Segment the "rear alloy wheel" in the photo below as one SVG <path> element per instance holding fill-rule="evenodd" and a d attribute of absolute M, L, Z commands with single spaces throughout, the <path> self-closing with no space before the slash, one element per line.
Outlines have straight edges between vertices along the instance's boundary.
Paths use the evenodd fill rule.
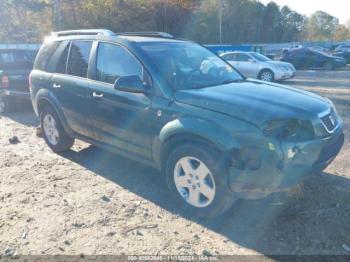
<path fill-rule="evenodd" d="M 183 210 L 191 215 L 202 217 L 211 217 L 219 215 L 223 213 L 232 206 L 236 198 L 234 193 L 230 190 L 228 182 L 228 171 L 225 165 L 221 154 L 201 144 L 186 144 L 178 146 L 171 151 L 168 158 L 165 169 L 167 183 L 170 191 L 177 205 Z"/>
<path fill-rule="evenodd" d="M 62 152 L 67 150 L 71 148 L 74 143 L 74 138 L 69 137 L 64 130 L 59 118 L 56 112 L 50 107 L 46 107 L 40 114 L 41 122 L 41 130 L 42 128 L 44 138 L 49 147 L 55 152 Z"/>
<path fill-rule="evenodd" d="M 272 71 L 270 70 L 265 70 L 261 71 L 259 75 L 259 79 L 266 82 L 273 82 L 274 80 L 274 75 Z"/>

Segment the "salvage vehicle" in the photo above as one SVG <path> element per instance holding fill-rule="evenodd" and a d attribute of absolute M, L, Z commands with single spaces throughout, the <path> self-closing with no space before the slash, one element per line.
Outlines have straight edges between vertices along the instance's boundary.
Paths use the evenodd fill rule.
<path fill-rule="evenodd" d="M 282 80 L 289 79 L 295 76 L 296 70 L 292 64 L 285 62 L 278 61 L 274 61 L 267 57 L 261 54 L 254 52 L 241 52 L 238 51 L 234 52 L 229 52 L 221 54 L 220 56 L 246 77 L 256 78 L 268 82 L 270 82 Z"/>
<path fill-rule="evenodd" d="M 23 99 L 28 100 L 30 99 L 28 78 L 33 66 L 33 59 L 31 56 L 29 51 L 20 49 L 0 49 L 0 113 L 8 112 L 14 107 L 17 102 L 23 101 Z"/>
<path fill-rule="evenodd" d="M 312 69 L 321 68 L 327 70 L 332 70 L 346 66 L 346 60 L 342 57 L 333 56 L 326 53 L 317 51 L 310 48 L 300 48 L 302 49 L 297 49 L 289 52 L 285 52 L 282 54 L 281 61 L 288 62 L 294 65 L 298 69 Z"/>
<path fill-rule="evenodd" d="M 334 56 L 341 57 L 345 59 L 347 64 L 350 64 L 350 51 L 343 51 L 339 52 L 333 53 Z"/>
<path fill-rule="evenodd" d="M 46 39 L 38 54 L 30 78 L 31 99 L 35 111 L 40 120 L 45 141 L 54 152 L 62 152 L 71 148 L 76 138 L 159 169 L 165 176 L 171 194 L 176 204 L 191 215 L 210 217 L 222 214 L 239 198 L 260 198 L 275 192 L 296 186 L 307 177 L 326 168 L 340 151 L 344 140 L 341 121 L 332 102 L 314 94 L 289 87 L 257 80 L 247 80 L 229 64 L 213 53 L 196 43 L 174 38 L 165 33 L 150 32 L 126 33 L 114 33 L 108 30 L 74 30 L 54 33 Z"/>

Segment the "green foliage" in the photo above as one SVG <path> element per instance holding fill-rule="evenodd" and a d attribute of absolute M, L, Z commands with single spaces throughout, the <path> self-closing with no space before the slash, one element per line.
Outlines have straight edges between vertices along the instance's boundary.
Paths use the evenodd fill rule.
<path fill-rule="evenodd" d="M 335 31 L 339 24 L 339 20 L 325 12 L 321 11 L 317 11 L 309 18 L 307 23 L 306 25 L 307 39 L 309 40 L 313 40 L 320 41 L 332 39 L 332 37 Z"/>
<path fill-rule="evenodd" d="M 166 31 L 178 37 L 189 38 L 202 43 L 219 43 L 220 39 L 219 13 L 221 3 L 222 23 L 222 43 L 229 43 L 288 42 L 307 40 L 341 40 L 349 38 L 349 28 L 339 24 L 338 19 L 322 11 L 315 12 L 309 19 L 286 6 L 281 8 L 273 1 L 264 6 L 259 0 L 0 0 L 0 42 L 21 42 L 42 41 L 43 36 L 54 30 L 63 30 L 83 28 L 107 28 L 116 32 L 135 31 Z"/>

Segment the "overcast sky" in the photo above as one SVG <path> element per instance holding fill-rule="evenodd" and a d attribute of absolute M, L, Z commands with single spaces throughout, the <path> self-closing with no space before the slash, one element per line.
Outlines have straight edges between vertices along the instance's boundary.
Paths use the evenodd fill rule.
<path fill-rule="evenodd" d="M 279 6 L 287 5 L 298 12 L 302 14 L 309 15 L 316 11 L 321 10 L 326 12 L 338 18 L 341 23 L 345 23 L 350 17 L 350 0 L 274 0 Z M 272 1 L 270 0 L 261 0 L 259 1 L 266 4 Z"/>

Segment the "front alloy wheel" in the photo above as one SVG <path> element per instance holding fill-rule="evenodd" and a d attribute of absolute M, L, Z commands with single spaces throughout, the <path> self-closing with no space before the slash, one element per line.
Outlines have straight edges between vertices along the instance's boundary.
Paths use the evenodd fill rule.
<path fill-rule="evenodd" d="M 261 72 L 260 75 L 259 79 L 266 82 L 272 82 L 274 80 L 274 76 L 272 72 L 269 70 L 265 70 Z"/>
<path fill-rule="evenodd" d="M 207 206 L 211 204 L 215 196 L 215 184 L 214 179 L 210 171 L 206 165 L 200 160 L 194 157 L 187 156 L 182 158 L 176 163 L 174 173 L 174 179 L 176 187 L 179 193 L 184 200 L 191 205 L 199 208 Z"/>
<path fill-rule="evenodd" d="M 222 214 L 233 204 L 236 199 L 235 195 L 230 189 L 228 182 L 228 170 L 225 159 L 222 153 L 205 144 L 199 143 L 187 143 L 178 145 L 170 151 L 165 167 L 165 173 L 167 182 L 171 195 L 176 202 L 176 206 L 182 208 L 180 209 L 191 215 L 203 217 L 213 217 Z"/>

